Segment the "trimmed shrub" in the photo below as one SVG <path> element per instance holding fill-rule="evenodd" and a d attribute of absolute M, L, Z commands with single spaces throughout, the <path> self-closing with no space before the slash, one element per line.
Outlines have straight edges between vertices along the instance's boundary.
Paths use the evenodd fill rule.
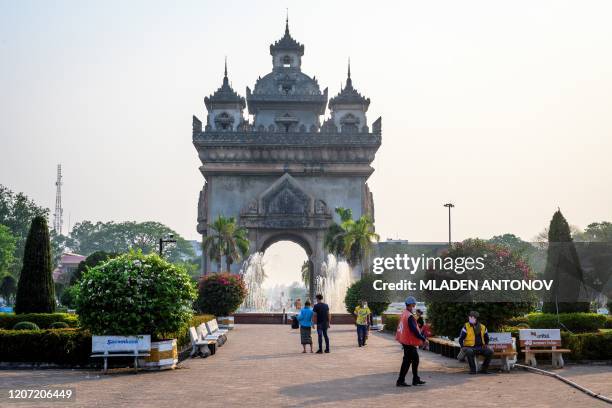
<path fill-rule="evenodd" d="M 383 315 L 384 331 L 389 332 L 395 334 L 397 330 L 398 322 L 399 324 L 399 319 L 401 315 L 397 315 L 385 314 Z"/>
<path fill-rule="evenodd" d="M 64 329 L 69 328 L 68 324 L 64 322 L 55 322 L 50 325 L 50 329 Z"/>
<path fill-rule="evenodd" d="M 608 329 L 612 329 L 612 315 L 608 315 L 607 317 L 606 315 L 606 321 L 604 327 L 604 328 Z"/>
<path fill-rule="evenodd" d="M 23 265 L 18 283 L 15 305 L 15 310 L 17 314 L 28 313 L 51 313 L 55 311 L 55 290 L 52 275 L 52 263 L 49 234 L 46 217 L 42 216 L 37 216 L 32 221 L 31 225 L 25 245 L 23 261 Z"/>
<path fill-rule="evenodd" d="M 373 281 L 380 278 L 380 276 L 372 274 L 368 274 L 352 284 L 347 290 L 344 301 L 347 312 L 353 315 L 356 307 L 358 306 L 359 300 L 363 299 L 367 301 L 369 307 L 373 315 L 381 315 L 388 307 L 390 302 L 388 300 L 386 291 L 375 291 L 373 288 Z"/>
<path fill-rule="evenodd" d="M 490 332 L 498 331 L 511 316 L 525 313 L 525 304 L 521 303 L 444 303 L 434 302 L 428 305 L 427 313 L 428 317 L 428 322 L 431 323 L 436 334 L 453 338 L 458 337 L 463 326 L 468 320 L 468 313 L 473 310 L 478 311 L 480 315 L 479 321 L 485 325 Z"/>
<path fill-rule="evenodd" d="M 62 330 L 0 330 L 0 362 L 42 362 L 66 365 L 87 365 L 91 349 L 91 336 L 86 332 L 76 329 L 66 329 Z"/>
<path fill-rule="evenodd" d="M 78 318 L 75 314 L 59 313 L 32 313 L 30 314 L 22 314 L 18 315 L 12 314 L 0 314 L 0 329 L 12 329 L 16 323 L 23 321 L 33 322 L 42 329 L 50 328 L 51 324 L 55 322 L 64 322 L 70 327 L 74 328 L 78 326 Z"/>
<path fill-rule="evenodd" d="M 569 357 L 573 360 L 612 360 L 612 333 L 594 333 L 572 334 L 566 332 L 562 332 L 562 341 L 563 347 L 573 350 Z"/>
<path fill-rule="evenodd" d="M 193 314 L 192 305 L 196 294 L 189 275 L 182 269 L 165 261 L 156 254 L 144 255 L 140 252 L 130 252 L 87 270 L 79 282 L 79 292 L 77 298 L 77 308 L 81 325 L 96 335 L 126 335 L 151 334 L 153 340 L 167 338 L 177 332 L 182 332 L 186 327 Z"/>
<path fill-rule="evenodd" d="M 40 330 L 40 329 L 35 323 L 26 321 L 23 321 L 16 323 L 13 328 L 13 330 Z"/>
<path fill-rule="evenodd" d="M 527 316 L 528 323 L 530 328 L 559 328 L 563 330 L 567 329 L 568 330 L 575 333 L 596 332 L 599 328 L 604 328 L 606 324 L 606 316 L 593 313 L 561 313 L 558 315 L 550 313 L 532 313 Z M 562 325 L 558 325 L 560 321 Z"/>
<path fill-rule="evenodd" d="M 225 273 L 214 273 L 201 278 L 198 287 L 199 293 L 197 301 L 197 307 L 202 313 L 211 314 L 217 316 L 225 316 L 231 314 L 241 305 L 245 298 L 247 293 L 246 286 L 240 275 Z"/>

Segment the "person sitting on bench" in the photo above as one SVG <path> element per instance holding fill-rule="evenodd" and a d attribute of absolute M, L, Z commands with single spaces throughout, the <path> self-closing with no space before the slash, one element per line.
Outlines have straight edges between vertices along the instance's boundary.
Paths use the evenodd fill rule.
<path fill-rule="evenodd" d="M 484 374 L 488 374 L 488 367 L 494 351 L 487 347 L 489 340 L 488 333 L 486 327 L 477 321 L 479 314 L 477 311 L 471 311 L 468 315 L 468 321 L 463 327 L 459 338 L 459 342 L 468 360 L 470 370 L 470 374 L 476 374 L 475 355 L 484 355 L 484 361 L 481 368 L 480 373 Z"/>

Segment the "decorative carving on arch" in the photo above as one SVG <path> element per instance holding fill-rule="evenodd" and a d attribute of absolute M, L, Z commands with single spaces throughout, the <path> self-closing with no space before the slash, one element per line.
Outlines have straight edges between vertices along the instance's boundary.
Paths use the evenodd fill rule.
<path fill-rule="evenodd" d="M 240 221 L 242 225 L 250 229 L 284 229 L 288 228 L 309 229 L 327 229 L 331 223 L 331 215 L 325 202 L 310 195 L 297 180 L 286 172 L 255 199 L 251 199 L 241 211 Z"/>
<path fill-rule="evenodd" d="M 266 214 L 277 215 L 307 215 L 313 213 L 313 199 L 302 187 L 296 180 L 287 173 L 286 173 L 269 187 L 260 197 L 259 202 L 260 211 L 262 211 Z"/>

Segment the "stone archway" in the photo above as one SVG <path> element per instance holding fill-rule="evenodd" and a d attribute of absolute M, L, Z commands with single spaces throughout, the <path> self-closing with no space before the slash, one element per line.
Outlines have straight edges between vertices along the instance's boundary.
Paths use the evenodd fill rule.
<path fill-rule="evenodd" d="M 240 224 L 248 229 L 251 252 L 264 252 L 271 245 L 280 241 L 289 241 L 294 242 L 301 246 L 307 254 L 310 266 L 310 273 L 309 298 L 314 299 L 314 282 L 321 273 L 321 267 L 325 258 L 324 239 L 326 231 L 331 224 L 332 220 L 331 212 L 323 200 L 315 198 L 304 189 L 297 180 L 287 173 L 285 173 L 257 197 L 253 197 L 241 212 L 239 220 Z"/>

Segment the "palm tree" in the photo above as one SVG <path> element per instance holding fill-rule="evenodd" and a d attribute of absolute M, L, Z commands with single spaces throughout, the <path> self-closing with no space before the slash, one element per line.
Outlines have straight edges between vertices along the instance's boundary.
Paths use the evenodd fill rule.
<path fill-rule="evenodd" d="M 366 262 L 372 247 L 372 242 L 380 240 L 380 236 L 374 232 L 374 226 L 370 216 L 364 215 L 357 220 L 344 223 L 343 228 L 346 230 L 343 236 L 344 246 L 343 251 L 345 258 L 351 261 L 355 265 L 359 265 L 366 266 Z"/>
<path fill-rule="evenodd" d="M 226 217 L 219 215 L 209 227 L 209 233 L 203 243 L 203 249 L 209 255 L 211 259 L 217 263 L 217 268 L 220 273 L 221 269 L 221 262 L 225 255 L 227 272 L 229 272 L 232 263 L 241 259 L 248 253 L 249 247 L 249 243 L 246 229 L 238 226 L 234 217 Z"/>
<path fill-rule="evenodd" d="M 225 238 L 225 250 L 227 271 L 229 272 L 233 262 L 240 261 L 249 251 L 250 244 L 247 236 L 248 232 L 246 228 L 238 226 L 234 217 L 230 217 L 229 222 L 227 226 Z"/>
<path fill-rule="evenodd" d="M 371 249 L 373 240 L 379 241 L 379 235 L 374 232 L 374 225 L 370 217 L 366 215 L 362 216 L 356 221 L 352 219 L 352 210 L 339 207 L 334 210 L 340 217 L 341 221 L 340 224 L 334 223 L 330 226 L 326 234 L 324 242 L 325 248 L 333 254 L 345 258 L 351 266 L 363 265 Z"/>

